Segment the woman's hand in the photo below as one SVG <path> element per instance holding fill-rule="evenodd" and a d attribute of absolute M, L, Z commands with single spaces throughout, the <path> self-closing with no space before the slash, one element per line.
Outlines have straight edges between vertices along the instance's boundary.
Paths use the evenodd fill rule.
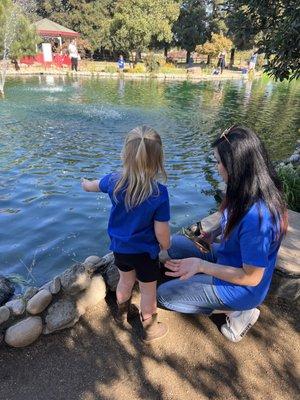
<path fill-rule="evenodd" d="M 177 277 L 179 277 L 179 279 L 184 280 L 188 279 L 194 275 L 202 272 L 201 270 L 201 266 L 202 260 L 198 258 L 185 258 L 187 259 L 175 260 L 170 260 L 165 263 L 165 267 L 171 270 L 164 273 L 168 276 Z"/>

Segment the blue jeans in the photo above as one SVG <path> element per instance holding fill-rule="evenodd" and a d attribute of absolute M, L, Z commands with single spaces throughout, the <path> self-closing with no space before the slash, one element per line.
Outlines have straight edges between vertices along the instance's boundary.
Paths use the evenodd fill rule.
<path fill-rule="evenodd" d="M 205 274 L 197 274 L 186 280 L 174 279 L 160 285 L 157 291 L 157 298 L 159 303 L 164 307 L 171 310 L 183 313 L 198 314 L 196 313 L 209 314 L 215 309 L 222 310 L 229 310 L 228 306 L 224 304 L 217 294 L 215 285 L 213 283 L 213 277 Z M 197 249 L 191 240 L 182 235 L 174 235 L 172 239 L 171 247 L 168 251 L 169 255 L 172 259 L 179 259 L 193 257 L 204 259 L 211 262 L 216 262 L 215 250 L 218 245 L 214 244 L 212 253 L 204 253 Z"/>

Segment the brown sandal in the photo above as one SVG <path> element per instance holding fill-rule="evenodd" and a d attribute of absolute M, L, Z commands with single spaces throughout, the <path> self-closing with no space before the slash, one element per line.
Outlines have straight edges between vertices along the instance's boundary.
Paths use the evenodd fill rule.
<path fill-rule="evenodd" d="M 157 320 L 157 314 L 153 314 L 152 317 L 148 318 L 149 319 L 143 320 L 142 314 L 141 316 L 141 320 L 143 328 L 143 334 L 142 338 L 143 342 L 148 343 L 152 342 L 153 341 L 164 337 L 168 332 L 168 327 L 165 323 L 159 322 Z"/>

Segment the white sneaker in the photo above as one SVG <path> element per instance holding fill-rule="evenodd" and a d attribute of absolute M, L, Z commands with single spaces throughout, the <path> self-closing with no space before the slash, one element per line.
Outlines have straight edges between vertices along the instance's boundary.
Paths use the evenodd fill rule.
<path fill-rule="evenodd" d="M 221 330 L 222 334 L 228 339 L 233 342 L 239 342 L 247 333 L 251 327 L 255 324 L 258 319 L 260 314 L 260 310 L 256 308 L 248 310 L 242 311 L 237 311 L 233 312 L 226 316 L 226 324 L 222 325 Z"/>

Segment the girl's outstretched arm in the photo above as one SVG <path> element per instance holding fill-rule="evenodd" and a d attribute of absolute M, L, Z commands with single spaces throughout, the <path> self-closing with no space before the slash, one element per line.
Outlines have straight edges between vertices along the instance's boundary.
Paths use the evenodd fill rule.
<path fill-rule="evenodd" d="M 99 184 L 99 180 L 96 180 L 90 181 L 84 178 L 82 178 L 81 181 L 81 185 L 84 191 L 85 190 L 87 192 L 98 192 L 100 191 Z"/>
<path fill-rule="evenodd" d="M 155 235 L 163 251 L 164 250 L 168 250 L 170 246 L 170 234 L 169 223 L 167 222 L 154 221 L 154 225 Z"/>

